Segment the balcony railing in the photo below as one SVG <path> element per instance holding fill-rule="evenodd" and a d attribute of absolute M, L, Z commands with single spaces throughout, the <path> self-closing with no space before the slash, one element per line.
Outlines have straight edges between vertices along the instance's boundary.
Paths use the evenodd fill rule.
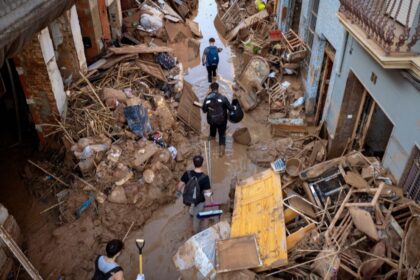
<path fill-rule="evenodd" d="M 340 0 L 341 6 L 340 11 L 351 23 L 359 26 L 366 34 L 368 39 L 374 40 L 384 51 L 386 56 L 395 55 L 415 55 L 412 48 L 420 38 L 420 21 L 413 18 L 419 8 L 417 0 Z M 412 26 L 413 21 L 416 26 Z"/>

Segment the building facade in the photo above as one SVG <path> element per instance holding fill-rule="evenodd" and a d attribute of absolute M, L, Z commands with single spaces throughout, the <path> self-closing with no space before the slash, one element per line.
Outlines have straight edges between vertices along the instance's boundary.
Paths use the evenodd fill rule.
<path fill-rule="evenodd" d="M 399 0 L 393 5 L 380 1 L 370 1 L 354 5 L 354 1 L 339 0 L 303 0 L 300 9 L 299 35 L 307 44 L 309 51 L 307 59 L 301 67 L 301 76 L 305 88 L 306 110 L 309 121 L 316 125 L 324 123 L 329 140 L 329 157 L 335 157 L 353 149 L 363 150 L 365 154 L 379 157 L 402 187 L 414 198 L 420 199 L 420 35 L 420 3 L 416 0 Z M 278 8 L 278 19 L 281 19 L 282 1 Z M 291 26 L 279 25 L 283 31 Z"/>
<path fill-rule="evenodd" d="M 54 1 L 40 0 L 2 1 L 0 5 L 0 101 L 4 104 L 12 103 L 16 110 L 16 127 L 20 127 L 22 120 L 30 118 L 30 122 L 34 124 L 40 141 L 45 143 L 45 137 L 50 132 L 45 124 L 50 124 L 65 116 L 67 99 L 66 90 L 71 83 L 80 79 L 80 73 L 85 73 L 88 65 L 101 57 L 110 41 L 121 37 L 122 17 L 121 4 L 120 0 L 58 0 Z"/>

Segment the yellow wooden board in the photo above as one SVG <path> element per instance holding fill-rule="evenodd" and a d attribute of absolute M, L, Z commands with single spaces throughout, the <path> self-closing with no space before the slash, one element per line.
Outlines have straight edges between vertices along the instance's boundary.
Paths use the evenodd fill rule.
<path fill-rule="evenodd" d="M 269 169 L 258 174 L 252 177 L 242 181 L 236 186 L 234 210 L 232 220 L 231 237 L 235 237 L 244 236 L 252 234 L 256 235 L 260 251 L 260 255 L 263 262 L 263 268 L 259 268 L 258 271 L 262 271 L 282 266 L 287 265 L 288 261 L 287 256 L 287 248 L 282 195 L 280 176 Z"/>

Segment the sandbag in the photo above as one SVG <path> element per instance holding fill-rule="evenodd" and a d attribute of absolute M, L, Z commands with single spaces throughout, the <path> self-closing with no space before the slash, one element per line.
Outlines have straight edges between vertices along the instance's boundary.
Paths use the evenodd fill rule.
<path fill-rule="evenodd" d="M 233 123 L 238 123 L 243 119 L 244 115 L 240 104 L 238 100 L 237 99 L 233 99 L 232 102 L 233 111 L 230 111 L 229 114 L 229 121 Z"/>

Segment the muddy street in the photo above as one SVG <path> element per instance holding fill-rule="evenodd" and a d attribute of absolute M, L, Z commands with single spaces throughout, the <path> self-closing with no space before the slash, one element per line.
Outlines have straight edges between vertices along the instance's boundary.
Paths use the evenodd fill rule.
<path fill-rule="evenodd" d="M 138 251 L 133 245 L 136 238 L 143 237 L 146 241 L 144 252 L 144 269 L 148 279 L 178 279 L 179 274 L 174 265 L 172 259 L 179 247 L 192 235 L 192 221 L 183 202 L 179 199 L 175 202 L 170 204 L 155 212 L 142 229 L 131 233 L 126 242 L 127 246 L 121 257 L 121 263 L 130 278 L 134 278 L 137 272 L 137 265 Z M 257 122 L 253 117 L 245 115 L 244 120 L 238 124 L 228 123 L 226 146 L 226 154 L 224 158 L 219 158 L 217 143 L 213 143 L 211 150 L 211 178 L 214 195 L 214 201 L 226 203 L 230 200 L 228 196 L 232 179 L 236 178 L 243 179 L 257 173 L 261 168 L 252 163 L 247 156 L 247 147 L 233 142 L 232 133 L 240 127 L 249 127 L 253 142 L 266 138 L 270 138 L 269 127 Z M 217 12 L 217 3 L 213 0 L 200 0 L 197 14 L 194 19 L 199 25 L 203 36 L 200 47 L 200 55 L 208 44 L 208 39 L 212 37 L 216 39 L 216 44 L 223 48 L 220 57 L 217 81 L 221 87 L 221 91 L 231 102 L 233 95 L 233 86 L 236 72 L 240 72 L 240 60 L 237 56 L 238 50 L 222 39 L 214 26 L 213 22 Z M 201 102 L 208 93 L 209 86 L 206 68 L 200 64 L 194 67 L 187 69 L 185 79 L 191 83 Z M 209 129 L 204 113 L 202 119 L 202 130 L 201 139 L 204 155 L 204 143 L 207 139 Z M 192 168 L 192 161 L 189 166 Z"/>
<path fill-rule="evenodd" d="M 395 0 L 392 5 L 381 0 L 372 0 L 360 9 L 360 1 L 328 0 L 311 1 L 249 0 L 33 0 L 29 1 L 0 1 L 0 217 L 0 280 L 37 280 L 122 279 L 136 279 L 140 272 L 146 280 L 263 279 L 420 279 L 419 233 L 420 229 L 420 134 L 419 125 L 420 37 L 420 1 Z"/>

